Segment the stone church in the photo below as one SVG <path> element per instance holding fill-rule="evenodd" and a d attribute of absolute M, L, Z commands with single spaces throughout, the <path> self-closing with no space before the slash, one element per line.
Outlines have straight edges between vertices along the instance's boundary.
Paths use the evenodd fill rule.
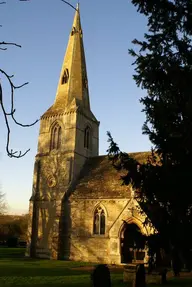
<path fill-rule="evenodd" d="M 150 229 L 143 226 L 144 218 L 137 209 L 138 205 L 134 197 L 134 193 L 131 186 L 122 186 L 120 178 L 120 174 L 115 170 L 106 156 L 99 156 L 99 122 L 91 110 L 90 103 L 87 74 L 79 7 L 77 6 L 61 71 L 54 104 L 41 116 L 38 144 L 38 150 L 35 159 L 32 195 L 30 199 L 29 210 L 30 217 L 28 231 L 28 245 L 25 256 L 79 261 L 100 262 L 111 264 L 119 264 L 146 259 L 146 250 L 141 237 L 150 233 Z M 140 162 L 146 160 L 148 153 L 134 153 L 133 156 Z"/>

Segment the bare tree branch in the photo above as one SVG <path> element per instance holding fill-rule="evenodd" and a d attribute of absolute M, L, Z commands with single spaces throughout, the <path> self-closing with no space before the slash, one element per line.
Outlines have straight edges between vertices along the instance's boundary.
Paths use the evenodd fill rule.
<path fill-rule="evenodd" d="M 31 1 L 29 0 L 20 0 L 18 1 L 24 2 Z M 0 1 L 0 4 L 6 4 L 6 1 L 2 1 L 1 3 Z"/>
<path fill-rule="evenodd" d="M 10 112 L 7 112 L 4 105 L 3 96 L 2 85 L 0 80 L 0 106 L 2 110 L 4 117 L 5 123 L 7 130 L 6 150 L 9 157 L 21 158 L 22 157 L 31 149 L 26 150 L 23 154 L 21 151 L 13 151 L 13 150 L 9 148 L 10 140 L 10 127 L 8 118 L 11 117 L 15 124 L 16 124 L 22 127 L 29 127 L 34 125 L 39 121 L 37 120 L 31 124 L 23 124 L 17 121 L 15 117 L 15 113 L 16 109 L 14 107 L 14 91 L 23 87 L 29 83 L 27 82 L 17 86 L 12 82 L 13 75 L 8 75 L 4 70 L 0 69 L 0 75 L 1 73 L 5 77 L 8 82 L 10 86 L 11 92 L 11 103 Z M 21 48 L 21 45 L 18 44 L 13 42 L 9 42 L 1 41 L 0 44 L 0 50 L 4 50 L 3 51 L 7 50 L 8 46 L 15 46 Z M 6 4 L 6 1 L 2 1 L 0 4 Z M 28 0 L 18 0 L 25 2 L 30 1 Z"/>
<path fill-rule="evenodd" d="M 4 42 L 0 42 L 0 45 L 10 45 L 15 46 L 21 48 L 21 45 L 14 43 L 10 42 L 6 42 L 2 41 Z M 5 50 L 6 49 L 7 51 L 7 48 L 0 48 Z"/>
<path fill-rule="evenodd" d="M 6 150 L 9 157 L 21 158 L 22 157 L 31 149 L 26 150 L 23 154 L 21 151 L 13 151 L 13 150 L 9 148 L 10 140 L 10 127 L 8 119 L 8 117 L 11 117 L 15 124 L 16 124 L 22 127 L 30 127 L 34 125 L 39 121 L 37 120 L 31 124 L 25 124 L 25 125 L 19 122 L 15 119 L 15 113 L 16 109 L 14 107 L 14 90 L 19 89 L 28 84 L 28 82 L 24 83 L 21 85 L 15 86 L 12 80 L 13 76 L 14 75 L 8 75 L 4 70 L 0 69 L 0 74 L 4 75 L 8 82 L 10 86 L 11 92 L 11 108 L 10 112 L 6 112 L 4 105 L 2 87 L 1 80 L 0 83 L 0 105 L 4 116 L 5 122 L 7 129 L 7 133 Z M 0 41 L 0 50 L 4 50 L 3 51 L 7 50 L 7 46 L 15 46 L 21 48 L 21 45 L 11 42 L 6 42 L 2 41 L 1 43 Z M 68 5 L 72 8 L 77 11 L 77 9 L 71 4 L 68 1 L 62 0 L 61 1 Z M 21 2 L 26 2 L 31 0 L 18 0 Z M 7 2 L 5 1 L 1 1 L 0 4 L 4 4 Z"/>
<path fill-rule="evenodd" d="M 16 124 L 23 127 L 29 127 L 34 125 L 39 121 L 37 120 L 31 124 L 22 124 L 15 119 L 14 114 L 16 110 L 14 107 L 14 90 L 17 89 L 21 88 L 29 83 L 25 83 L 23 84 L 18 86 L 14 85 L 11 79 L 13 78 L 13 75 L 9 76 L 4 70 L 0 69 L 0 73 L 4 75 L 8 81 L 10 85 L 11 91 L 11 109 L 10 113 L 6 112 L 3 102 L 3 96 L 1 82 L 0 85 L 0 102 L 1 108 L 3 112 L 4 117 L 6 126 L 7 128 L 7 137 L 6 150 L 9 157 L 13 157 L 18 158 L 22 157 L 31 149 L 29 149 L 23 153 L 20 150 L 19 152 L 17 151 L 13 152 L 12 148 L 11 150 L 9 149 L 10 137 L 10 128 L 8 118 L 8 116 L 12 116 L 11 117 Z"/>
<path fill-rule="evenodd" d="M 75 10 L 77 11 L 77 9 L 71 4 L 67 1 L 63 0 L 60 0 L 65 3 Z"/>

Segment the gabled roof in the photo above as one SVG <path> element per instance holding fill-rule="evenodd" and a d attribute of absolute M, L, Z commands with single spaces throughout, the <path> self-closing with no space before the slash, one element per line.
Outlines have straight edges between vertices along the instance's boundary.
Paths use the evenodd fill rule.
<path fill-rule="evenodd" d="M 122 185 L 121 175 L 125 174 L 125 173 L 117 171 L 113 166 L 111 162 L 109 161 L 108 156 L 100 156 L 92 158 L 87 160 L 82 171 L 80 175 L 79 180 L 70 198 L 78 199 L 83 198 L 89 199 L 120 198 L 130 198 L 130 187 L 128 186 Z M 150 152 L 138 152 L 129 154 L 141 163 L 146 162 Z"/>

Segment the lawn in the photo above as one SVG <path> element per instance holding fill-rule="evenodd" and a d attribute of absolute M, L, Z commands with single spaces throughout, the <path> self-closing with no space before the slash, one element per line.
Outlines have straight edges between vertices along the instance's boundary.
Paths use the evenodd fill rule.
<path fill-rule="evenodd" d="M 79 262 L 55 261 L 41 260 L 33 260 L 24 258 L 24 249 L 0 248 L 0 286 L 2 287 L 11 286 L 22 287 L 26 286 L 31 287 L 33 286 L 38 287 L 59 287 L 63 286 L 67 287 L 71 287 L 75 286 L 80 287 L 91 287 L 90 275 L 92 271 L 94 264 L 91 264 Z M 112 287 L 121 287 L 125 286 L 128 287 L 132 285 L 127 283 L 123 283 L 123 268 L 112 268 L 111 271 Z M 186 276 L 188 277 L 182 275 L 180 279 L 169 278 L 169 286 L 174 287 L 178 286 L 192 287 L 192 276 Z M 151 287 L 155 285 L 153 285 L 147 285 Z"/>

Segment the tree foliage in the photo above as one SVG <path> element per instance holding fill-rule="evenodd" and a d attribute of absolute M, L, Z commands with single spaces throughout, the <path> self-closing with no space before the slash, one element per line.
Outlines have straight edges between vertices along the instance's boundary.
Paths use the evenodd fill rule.
<path fill-rule="evenodd" d="M 28 219 L 28 214 L 20 216 L 3 215 L 0 215 L 0 241 L 5 240 L 6 240 L 9 238 L 18 238 L 21 240 L 26 240 L 27 233 Z"/>
<path fill-rule="evenodd" d="M 138 87 L 142 88 L 146 91 L 146 95 L 140 100 L 143 105 L 143 111 L 146 116 L 146 120 L 143 126 L 143 133 L 149 136 L 149 138 L 154 147 L 147 163 L 141 165 L 119 150 L 114 153 L 113 148 L 114 142 L 109 133 L 109 140 L 111 144 L 108 152 L 111 156 L 115 155 L 116 162 L 120 162 L 121 168 L 125 168 L 129 171 L 124 179 L 125 184 L 132 182 L 139 195 L 138 199 L 143 209 L 147 214 L 167 245 L 172 246 L 176 246 L 181 249 L 187 248 L 191 248 L 192 239 L 188 232 L 192 227 L 192 194 L 190 189 L 192 172 L 192 99 L 191 91 L 192 87 L 192 2 L 189 0 L 149 0 L 145 1 L 137 0 L 132 0 L 133 5 L 136 6 L 138 12 L 144 15 L 148 21 L 148 31 L 144 36 L 144 40 L 139 40 L 135 39 L 132 43 L 139 48 L 138 54 L 133 48 L 128 51 L 134 58 L 135 74 L 133 77 Z"/>

